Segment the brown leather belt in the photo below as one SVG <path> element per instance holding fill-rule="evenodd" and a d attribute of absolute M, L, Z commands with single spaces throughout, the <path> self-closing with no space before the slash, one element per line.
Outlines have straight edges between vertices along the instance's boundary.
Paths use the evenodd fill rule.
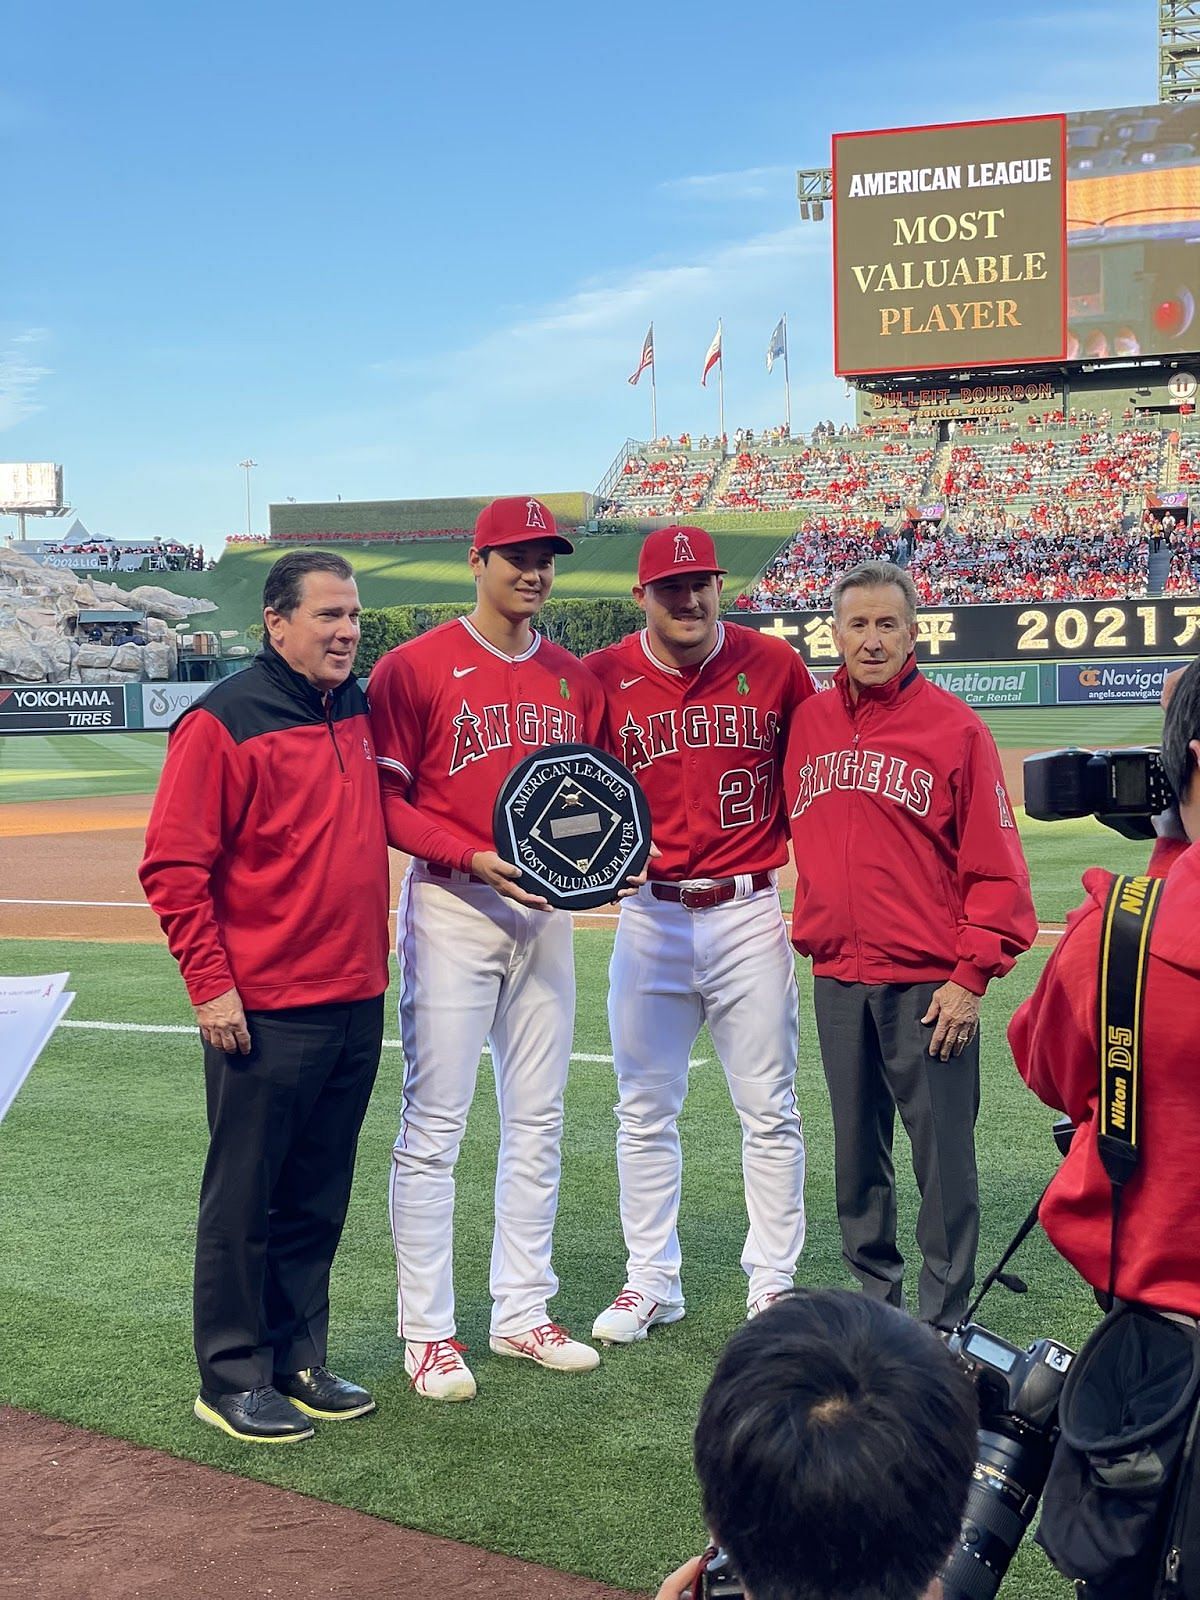
<path fill-rule="evenodd" d="M 708 886 L 692 888 L 684 884 L 654 881 L 649 884 L 652 895 L 657 899 L 680 904 L 689 911 L 705 910 L 731 901 L 738 897 L 738 878 L 731 877 L 717 880 Z M 756 893 L 771 886 L 772 878 L 770 872 L 760 872 L 752 875 L 749 880 L 749 893 Z"/>
<path fill-rule="evenodd" d="M 484 880 L 472 874 L 437 863 L 426 861 L 424 865 L 427 875 L 436 879 L 447 881 L 478 883 L 483 884 Z"/>

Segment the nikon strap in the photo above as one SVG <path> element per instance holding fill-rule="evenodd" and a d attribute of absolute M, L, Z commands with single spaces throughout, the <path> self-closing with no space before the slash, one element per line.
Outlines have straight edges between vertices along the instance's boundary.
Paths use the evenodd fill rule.
<path fill-rule="evenodd" d="M 1114 880 L 1104 907 L 1100 950 L 1099 995 L 1100 1090 L 1098 1151 L 1111 1185 L 1113 1201 L 1109 1283 L 1110 1304 L 1115 1288 L 1117 1235 L 1122 1187 L 1137 1168 L 1139 1130 L 1144 1000 L 1148 968 L 1150 935 L 1163 885 L 1161 877 L 1121 875 Z"/>

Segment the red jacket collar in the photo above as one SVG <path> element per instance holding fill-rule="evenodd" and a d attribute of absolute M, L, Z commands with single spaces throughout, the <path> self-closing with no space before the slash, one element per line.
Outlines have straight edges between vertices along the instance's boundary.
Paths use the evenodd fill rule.
<path fill-rule="evenodd" d="M 859 689 L 857 703 L 851 699 L 848 672 L 844 662 L 836 672 L 834 680 L 849 715 L 853 717 L 857 707 L 867 703 L 889 710 L 910 695 L 923 680 L 915 659 L 915 654 L 911 651 L 900 671 L 885 683 L 877 686 L 866 686 Z"/>

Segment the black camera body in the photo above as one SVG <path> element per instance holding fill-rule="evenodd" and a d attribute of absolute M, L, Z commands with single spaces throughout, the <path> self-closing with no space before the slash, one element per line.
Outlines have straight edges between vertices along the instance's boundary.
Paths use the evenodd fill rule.
<path fill-rule="evenodd" d="M 975 1381 L 980 1407 L 978 1454 L 964 1514 L 959 1544 L 941 1573 L 946 1600 L 991 1600 L 1032 1518 L 1044 1486 L 1057 1433 L 1058 1403 L 1075 1351 L 1053 1339 L 1043 1338 L 1021 1350 L 978 1324 L 968 1322 L 948 1336 L 948 1347 Z"/>
<path fill-rule="evenodd" d="M 1027 757 L 1023 764 L 1024 803 L 1027 815 L 1043 822 L 1094 815 L 1105 825 L 1130 839 L 1154 838 L 1152 818 L 1173 804 L 1175 797 L 1168 782 L 1157 747 L 1139 747 L 1091 751 L 1072 747 Z"/>

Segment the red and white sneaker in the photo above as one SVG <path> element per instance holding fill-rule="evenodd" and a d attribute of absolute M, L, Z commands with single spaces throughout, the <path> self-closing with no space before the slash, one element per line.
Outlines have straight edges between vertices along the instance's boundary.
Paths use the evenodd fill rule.
<path fill-rule="evenodd" d="M 565 1329 L 550 1321 L 518 1336 L 490 1336 L 490 1349 L 496 1354 L 528 1359 L 553 1370 L 568 1372 L 581 1372 L 591 1370 L 599 1365 L 600 1355 L 594 1348 L 572 1339 Z"/>
<path fill-rule="evenodd" d="M 475 1378 L 462 1359 L 466 1346 L 452 1338 L 430 1342 L 406 1341 L 404 1362 L 413 1389 L 426 1397 L 446 1401 L 463 1401 L 472 1399 L 478 1393 Z"/>
<path fill-rule="evenodd" d="M 659 1302 L 626 1285 L 609 1306 L 596 1317 L 592 1329 L 592 1337 L 605 1344 L 627 1344 L 646 1339 L 651 1326 L 675 1323 L 684 1318 L 685 1312 L 682 1302 Z"/>
<path fill-rule="evenodd" d="M 764 1312 L 772 1304 L 786 1297 L 790 1291 L 779 1291 L 769 1292 L 749 1303 L 747 1311 L 747 1320 L 750 1320 Z"/>

